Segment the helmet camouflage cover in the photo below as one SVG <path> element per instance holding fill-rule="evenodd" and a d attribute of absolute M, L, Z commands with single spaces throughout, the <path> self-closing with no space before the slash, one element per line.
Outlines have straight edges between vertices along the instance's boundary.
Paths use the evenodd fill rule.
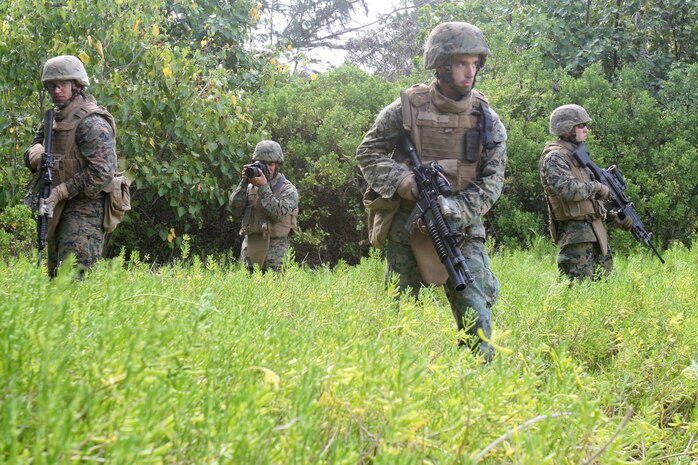
<path fill-rule="evenodd" d="M 550 119 L 549 132 L 554 135 L 564 135 L 577 125 L 591 122 L 592 120 L 585 109 L 582 106 L 574 104 L 559 106 L 551 114 Z"/>
<path fill-rule="evenodd" d="M 79 58 L 71 55 L 61 55 L 47 60 L 43 67 L 42 78 L 42 84 L 46 85 L 47 82 L 54 81 L 65 81 L 72 80 L 77 81 L 81 86 L 89 86 L 89 79 L 83 64 Z"/>
<path fill-rule="evenodd" d="M 252 160 L 268 161 L 270 162 L 281 163 L 284 161 L 284 156 L 281 147 L 277 142 L 270 140 L 259 141 L 254 150 L 254 151 Z"/>
<path fill-rule="evenodd" d="M 481 30 L 474 25 L 464 22 L 445 22 L 435 27 L 430 34 L 426 42 L 424 55 L 425 69 L 433 69 L 440 65 L 443 59 L 455 54 L 474 54 L 479 55 L 480 67 L 484 66 L 489 49 Z"/>

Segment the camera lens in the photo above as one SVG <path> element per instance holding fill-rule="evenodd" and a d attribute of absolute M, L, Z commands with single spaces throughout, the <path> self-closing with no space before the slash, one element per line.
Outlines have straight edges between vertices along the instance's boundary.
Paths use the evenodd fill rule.
<path fill-rule="evenodd" d="M 260 172 L 259 168 L 258 168 L 254 166 L 249 166 L 251 167 L 246 168 L 244 173 L 246 178 L 251 179 L 260 176 L 261 172 Z"/>

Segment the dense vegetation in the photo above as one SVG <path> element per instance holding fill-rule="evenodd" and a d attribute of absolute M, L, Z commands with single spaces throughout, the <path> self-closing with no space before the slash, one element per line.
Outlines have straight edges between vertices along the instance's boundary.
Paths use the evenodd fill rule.
<path fill-rule="evenodd" d="M 364 186 L 354 159 L 355 148 L 381 108 L 397 97 L 401 88 L 431 78 L 421 68 L 420 57 L 413 57 L 413 74 L 395 83 L 380 76 L 395 76 L 387 67 L 369 74 L 350 64 L 318 74 L 289 70 L 287 57 L 299 61 L 289 37 L 269 47 L 255 40 L 255 32 L 266 12 L 263 5 L 252 1 L 76 0 L 38 4 L 22 0 L 1 3 L 0 64 L 0 134 L 0 183 L 0 247 L 14 255 L 31 250 L 34 235 L 30 212 L 21 203 L 29 173 L 23 166 L 22 154 L 48 102 L 39 84 L 40 66 L 47 57 L 68 52 L 83 58 L 92 81 L 89 91 L 116 116 L 121 167 L 132 179 L 133 209 L 108 241 L 106 255 L 113 256 L 124 246 L 158 263 L 167 262 L 186 236 L 193 251 L 205 253 L 239 249 L 238 222 L 230 217 L 224 206 L 255 143 L 263 137 L 278 140 L 286 151 L 285 173 L 300 188 L 301 233 L 293 239 L 299 260 L 312 264 L 358 263 L 368 252 L 361 195 Z M 443 19 L 468 20 L 483 27 L 492 52 L 478 82 L 508 129 L 508 173 L 503 196 L 485 220 L 497 247 L 524 247 L 547 234 L 544 204 L 536 167 L 547 133 L 548 115 L 557 105 L 574 102 L 586 106 L 593 118 L 589 147 L 600 165 L 618 164 L 629 182 L 628 193 L 661 249 L 676 241 L 691 246 L 698 226 L 698 101 L 694 97 L 698 82 L 696 2 L 664 1 L 661 8 L 647 1 L 571 3 L 469 0 L 460 2 L 424 2 L 417 21 L 392 25 L 406 27 L 423 41 L 428 31 Z M 636 247 L 629 235 L 615 231 L 611 242 L 622 253 Z M 357 2 L 344 1 L 341 12 Z"/>
<path fill-rule="evenodd" d="M 691 464 L 698 460 L 698 316 L 698 252 L 677 246 L 666 252 L 666 266 L 643 254 L 616 259 L 616 272 L 606 281 L 571 286 L 557 279 L 554 254 L 547 242 L 539 240 L 530 252 L 503 249 L 492 254 L 492 265 L 503 286 L 495 309 L 493 339 L 499 350 L 492 364 L 485 366 L 468 351 L 457 348 L 455 326 L 442 290 L 424 289 L 418 302 L 382 285 L 384 262 L 373 255 L 356 266 L 310 269 L 290 260 L 281 276 L 248 272 L 224 258 L 188 256 L 171 265 L 155 269 L 136 255 L 102 262 L 80 282 L 73 282 L 69 263 L 52 282 L 26 257 L 0 263 L 0 462 L 28 464 L 109 463 L 372 464 Z"/>

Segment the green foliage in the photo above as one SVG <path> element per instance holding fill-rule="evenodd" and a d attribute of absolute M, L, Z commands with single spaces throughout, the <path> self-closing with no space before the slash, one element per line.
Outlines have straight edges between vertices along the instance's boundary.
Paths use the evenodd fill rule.
<path fill-rule="evenodd" d="M 0 212 L 0 259 L 8 258 L 8 256 L 16 256 L 23 253 L 29 253 L 33 245 L 33 241 L 36 237 L 36 223 L 34 218 L 30 209 L 23 204 L 19 204 L 10 207 Z"/>
<path fill-rule="evenodd" d="M 419 463 L 470 464 L 478 463 L 579 464 L 600 453 L 595 463 L 693 463 L 698 452 L 694 437 L 698 427 L 698 340 L 695 336 L 698 264 L 698 251 L 677 246 L 666 252 L 666 266 L 642 254 L 616 260 L 616 272 L 606 281 L 570 285 L 558 279 L 554 260 L 507 248 L 491 256 L 493 269 L 503 285 L 495 310 L 493 340 L 499 351 L 489 367 L 456 345 L 456 328 L 443 291 L 425 288 L 418 301 L 383 286 L 384 261 L 375 254 L 354 266 L 321 267 L 312 271 L 288 261 L 283 274 L 248 273 L 242 267 L 193 257 L 190 266 L 149 267 L 132 252 L 129 264 L 121 258 L 101 262 L 78 283 L 69 263 L 51 281 L 26 258 L 0 261 L 0 411 L 0 461 L 7 463 L 65 464 L 80 461 L 104 463 L 231 463 L 408 464 Z"/>
<path fill-rule="evenodd" d="M 361 241 L 366 238 L 363 209 L 361 201 L 365 188 L 354 157 L 358 145 L 380 110 L 398 96 L 398 88 L 376 77 L 372 77 L 352 66 L 347 65 L 308 80 L 297 80 L 277 87 L 255 97 L 251 104 L 253 120 L 263 121 L 270 138 L 280 143 L 285 153 L 284 173 L 297 187 L 300 195 L 299 222 L 302 233 L 294 238 L 294 245 L 298 256 L 312 263 L 336 263 L 340 258 L 354 264 L 361 255 Z"/>

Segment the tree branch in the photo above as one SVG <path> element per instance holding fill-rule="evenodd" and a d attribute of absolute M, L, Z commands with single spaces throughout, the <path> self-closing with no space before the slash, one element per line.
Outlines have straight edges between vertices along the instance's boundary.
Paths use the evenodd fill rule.
<path fill-rule="evenodd" d="M 478 454 L 474 458 L 475 464 L 479 461 L 491 450 L 499 444 L 509 438 L 515 433 L 527 428 L 536 423 L 546 419 L 572 415 L 572 412 L 563 412 L 561 413 L 555 413 L 548 415 L 541 415 L 527 421 L 511 430 L 508 431 L 487 446 Z"/>
<path fill-rule="evenodd" d="M 619 426 L 611 437 L 599 450 L 581 465 L 589 465 L 612 443 L 618 435 L 625 427 L 631 418 L 634 411 L 632 407 L 630 407 L 627 412 L 623 420 Z"/>

